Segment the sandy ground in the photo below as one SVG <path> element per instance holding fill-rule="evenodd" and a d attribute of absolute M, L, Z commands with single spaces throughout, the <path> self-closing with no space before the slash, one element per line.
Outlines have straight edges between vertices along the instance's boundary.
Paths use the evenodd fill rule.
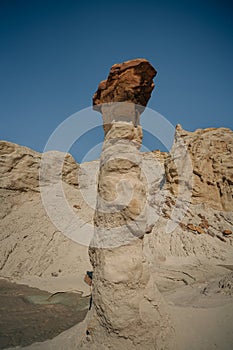
<path fill-rule="evenodd" d="M 82 339 L 82 338 L 86 336 L 86 331 L 89 319 L 91 318 L 92 312 L 93 311 L 89 311 L 84 321 L 81 322 L 68 330 L 67 331 L 60 334 L 56 337 L 54 339 L 43 342 L 41 342 L 35 343 L 31 345 L 20 349 L 31 350 L 51 350 L 55 349 L 60 350 L 66 350 L 79 349 L 79 345 Z M 9 348 L 6 350 L 11 350 L 16 349 L 15 347 L 13 348 Z"/>
<path fill-rule="evenodd" d="M 233 302 L 231 302 L 220 306 L 208 308 L 182 307 L 172 306 L 171 309 L 176 325 L 177 345 L 177 349 L 182 350 L 190 349 L 191 350 L 232 350 L 233 346 Z"/>
<path fill-rule="evenodd" d="M 233 299 L 232 295 L 223 294 L 215 290 L 209 294 L 203 294 L 207 285 L 203 284 L 198 284 L 191 287 L 187 286 L 182 287 L 178 290 L 166 296 L 176 329 L 177 349 L 182 350 L 190 349 L 195 350 L 211 350 L 215 349 L 222 350 L 232 350 L 233 346 Z"/>
<path fill-rule="evenodd" d="M 197 282 L 192 285 L 184 285 L 171 290 L 167 290 L 163 294 L 168 303 L 170 312 L 174 323 L 176 334 L 176 349 L 171 350 L 232 350 L 233 346 L 233 291 L 232 286 L 233 276 L 231 271 L 223 277 L 214 278 L 207 282 Z M 30 350 L 52 350 L 79 349 L 79 345 L 82 338 L 86 336 L 86 331 L 92 310 L 87 315 L 83 322 L 78 324 L 66 331 L 60 334 L 51 340 L 33 344 L 21 349 Z"/>
<path fill-rule="evenodd" d="M 37 288 L 45 290 L 52 293 L 55 293 L 59 291 L 68 292 L 82 292 L 83 296 L 87 296 L 90 295 L 91 291 L 90 287 L 84 282 L 84 278 L 86 270 L 83 270 L 83 273 L 79 275 L 74 273 L 69 274 L 66 276 L 60 276 L 52 278 L 50 276 L 41 278 L 37 276 L 30 276 L 24 277 L 20 279 L 20 283 L 28 285 Z"/>

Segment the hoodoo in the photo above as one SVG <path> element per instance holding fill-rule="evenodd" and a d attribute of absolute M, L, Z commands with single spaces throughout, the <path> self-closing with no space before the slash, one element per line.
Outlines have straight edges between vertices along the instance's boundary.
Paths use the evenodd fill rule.
<path fill-rule="evenodd" d="M 111 69 L 107 80 L 101 82 L 93 98 L 94 109 L 102 113 L 105 136 L 100 162 L 98 184 L 97 203 L 94 220 L 95 228 L 95 233 L 89 249 L 90 258 L 93 268 L 93 297 L 92 316 L 88 326 L 89 338 L 82 343 L 82 348 L 95 349 L 168 349 L 173 337 L 173 330 L 165 303 L 155 283 L 153 276 L 150 272 L 150 268 L 144 247 L 144 235 L 147 227 L 146 194 L 146 182 L 143 176 L 141 155 L 139 151 L 141 146 L 143 133 L 139 122 L 140 116 L 150 97 L 154 86 L 153 79 L 157 72 L 146 59 L 136 59 L 119 64 L 115 64 Z"/>

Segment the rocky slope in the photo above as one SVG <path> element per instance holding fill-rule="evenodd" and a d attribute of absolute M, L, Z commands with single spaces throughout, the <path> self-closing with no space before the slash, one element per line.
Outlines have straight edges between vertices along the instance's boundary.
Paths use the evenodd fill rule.
<path fill-rule="evenodd" d="M 1 240 L 0 253 L 0 276 L 12 279 L 56 292 L 59 288 L 68 289 L 85 289 L 85 285 L 82 281 L 85 272 L 90 266 L 86 247 L 73 242 L 60 232 L 58 228 L 51 222 L 42 203 L 39 184 L 39 171 L 41 159 L 41 154 L 30 149 L 5 141 L 0 141 L 0 148 L 1 158 L 0 169 L 1 174 L 0 189 Z M 80 173 L 81 185 L 85 166 L 81 169 L 72 156 L 67 155 L 65 159 L 62 176 L 66 197 L 75 216 L 78 211 L 82 211 L 81 206 L 84 201 L 78 189 L 78 172 Z M 55 164 L 60 152 L 52 152 L 52 158 Z M 90 180 L 90 190 L 92 189 Z"/>
<path fill-rule="evenodd" d="M 191 193 L 189 206 L 182 208 L 181 199 L 175 195 L 177 185 L 175 177 L 177 173 L 173 170 L 174 164 L 166 154 L 158 151 L 143 154 L 143 163 L 142 167 L 147 183 L 147 195 L 150 213 L 151 225 L 156 223 L 153 229 L 154 232 L 159 224 L 166 226 L 162 220 L 168 222 L 179 203 L 180 215 L 184 217 L 178 223 L 176 229 L 187 239 L 198 242 L 208 240 L 215 243 L 224 248 L 232 244 L 232 235 L 223 234 L 227 230 L 232 230 L 232 183 L 232 154 L 233 144 L 232 131 L 223 128 L 200 130 L 193 133 L 182 130 L 183 134 L 188 136 L 193 148 L 203 140 L 203 135 L 208 134 L 208 141 L 218 146 L 211 149 L 211 155 L 209 147 L 203 147 L 200 154 L 196 152 L 192 152 L 192 161 L 194 165 L 192 172 L 194 186 Z M 0 187 L 1 195 L 1 271 L 8 275 L 21 276 L 30 272 L 40 275 L 42 271 L 31 261 L 33 257 L 31 244 L 31 240 L 37 240 L 39 245 L 34 247 L 35 252 L 41 249 L 41 238 L 50 240 L 53 232 L 56 244 L 64 240 L 75 246 L 75 244 L 67 239 L 57 231 L 48 218 L 41 202 L 38 185 L 40 154 L 27 148 L 3 141 L 0 144 L 1 150 L 1 183 Z M 72 210 L 76 214 L 89 209 L 90 220 L 94 213 L 96 192 L 95 181 L 99 166 L 98 162 L 87 163 L 79 166 L 70 155 L 71 162 L 66 164 L 67 169 L 64 181 L 71 202 Z M 186 244 L 180 244 L 177 255 L 195 254 L 195 244 L 190 243 L 190 252 Z M 162 249 L 166 249 L 166 255 L 170 255 L 172 250 L 176 248 L 167 244 L 172 244 L 173 231 L 169 237 L 165 236 Z M 24 254 L 30 255 L 30 269 L 18 262 L 22 269 L 16 268 L 15 262 Z M 13 248 L 16 242 L 22 246 L 23 252 L 14 256 L 16 252 Z M 49 267 L 49 273 L 56 269 L 51 266 L 52 256 L 46 264 L 46 259 L 42 259 L 44 264 Z M 208 251 L 199 250 L 200 254 L 211 256 L 212 252 L 208 243 Z M 205 164 L 210 162 L 210 158 L 214 168 L 206 172 Z M 210 200 L 217 192 L 218 187 L 222 185 L 222 195 L 218 192 L 214 201 Z M 198 169 L 203 169 L 202 177 L 203 181 L 199 183 Z M 215 177 L 215 185 L 208 184 L 210 176 Z M 219 151 L 219 144 L 228 145 Z M 165 175 L 167 180 L 162 189 L 161 184 L 164 180 Z M 26 254 L 27 241 L 31 250 Z M 71 259 L 70 266 L 73 266 L 75 260 Z M 9 264 L 12 258 L 12 270 Z M 220 250 L 217 255 L 222 258 Z M 44 245 L 48 249 L 47 240 Z M 43 249 L 39 255 L 43 256 Z M 199 159 L 202 158 L 203 166 Z M 156 237 L 161 233 L 157 232 Z M 206 191 L 206 186 L 210 187 Z"/>

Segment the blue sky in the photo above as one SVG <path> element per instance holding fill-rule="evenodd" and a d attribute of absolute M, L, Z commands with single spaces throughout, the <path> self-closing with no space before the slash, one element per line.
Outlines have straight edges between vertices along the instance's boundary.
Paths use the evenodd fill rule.
<path fill-rule="evenodd" d="M 1 119 L 0 138 L 27 146 L 38 151 L 43 150 L 50 136 L 59 124 L 71 115 L 84 108 L 91 106 L 93 94 L 96 90 L 100 81 L 106 78 L 112 64 L 139 57 L 147 58 L 158 71 L 155 81 L 155 88 L 148 106 L 162 114 L 174 127 L 178 122 L 186 129 L 192 131 L 198 128 L 225 126 L 233 129 L 233 63 L 233 6 L 230 1 L 178 1 L 120 0 L 116 1 L 32 0 L 0 0 L 0 35 L 1 39 L 0 72 L 1 81 L 0 90 L 0 113 Z M 104 138 L 100 127 L 81 137 L 72 148 L 71 152 L 80 162 L 88 151 Z M 163 147 L 146 132 L 144 144 L 150 149 Z M 156 121 L 151 119 L 152 125 Z"/>

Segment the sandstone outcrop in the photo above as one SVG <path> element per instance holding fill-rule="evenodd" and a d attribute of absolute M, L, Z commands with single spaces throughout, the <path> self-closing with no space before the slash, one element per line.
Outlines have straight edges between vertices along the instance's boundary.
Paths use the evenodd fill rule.
<path fill-rule="evenodd" d="M 147 224 L 146 187 L 142 175 L 142 156 L 139 151 L 142 140 L 142 129 L 139 125 L 140 112 L 134 103 L 139 103 L 145 106 L 149 98 L 154 85 L 152 80 L 156 72 L 146 60 L 133 60 L 133 61 L 113 66 L 107 81 L 101 84 L 93 100 L 94 108 L 97 104 L 103 115 L 104 127 L 106 133 L 100 161 L 97 202 L 94 221 L 95 227 L 95 233 L 89 251 L 90 258 L 93 268 L 93 317 L 88 326 L 90 334 L 88 343 L 82 343 L 83 348 L 122 349 L 167 349 L 169 344 L 172 340 L 173 330 L 165 303 L 155 283 L 154 277 L 151 273 L 143 238 L 147 230 Z M 110 101 L 112 105 L 98 105 Z"/>
<path fill-rule="evenodd" d="M 166 177 L 169 189 L 173 194 L 178 195 L 179 190 L 181 194 L 190 193 L 192 203 L 196 204 L 205 203 L 214 209 L 228 211 L 233 211 L 233 144 L 233 133 L 230 129 L 222 128 L 218 128 L 198 129 L 194 132 L 190 132 L 183 130 L 179 124 L 176 129 L 175 139 L 171 154 L 165 163 Z M 187 168 L 187 159 L 189 159 L 189 165 Z"/>
<path fill-rule="evenodd" d="M 86 290 L 83 280 L 83 271 L 90 269 L 87 248 L 68 239 L 51 221 L 42 203 L 40 190 L 39 175 L 42 154 L 10 142 L 0 141 L 0 238 L 1 242 L 0 251 L 0 277 L 10 278 L 17 281 L 53 291 L 57 291 L 61 288 L 73 288 L 74 280 L 77 287 Z M 78 215 L 75 206 L 80 206 L 78 213 L 83 217 L 88 216 L 88 221 L 93 214 L 84 201 L 78 188 L 78 184 L 83 185 L 83 175 L 77 176 L 81 173 L 86 173 L 85 164 L 80 167 L 71 155 L 55 152 L 50 152 L 51 168 L 56 169 L 57 160 L 63 158 L 64 162 L 61 176 L 66 199 L 74 215 Z M 90 191 L 95 192 L 95 188 L 89 180 Z M 53 180 L 58 179 L 59 174 L 54 173 Z M 43 187 L 50 183 L 43 179 Z M 88 163 L 88 169 L 95 167 L 94 161 L 90 167 Z M 95 181 L 93 170 L 91 178 Z M 51 275 L 59 275 L 55 279 Z M 59 205 L 57 197 L 56 205 Z M 86 176 L 84 181 L 88 181 Z"/>
<path fill-rule="evenodd" d="M 27 191 L 31 190 L 39 192 L 39 172 L 42 155 L 38 152 L 32 150 L 26 147 L 21 146 L 21 147 L 16 144 L 5 141 L 0 141 L 0 166 L 1 188 L 12 190 Z M 76 187 L 78 186 L 78 171 L 79 167 L 72 156 L 69 154 L 62 154 L 61 152 L 51 151 L 47 153 L 50 159 L 50 168 L 56 170 L 57 163 L 62 156 L 64 162 L 62 166 L 62 179 L 66 183 Z M 60 176 L 60 174 L 53 173 L 53 180 Z"/>

